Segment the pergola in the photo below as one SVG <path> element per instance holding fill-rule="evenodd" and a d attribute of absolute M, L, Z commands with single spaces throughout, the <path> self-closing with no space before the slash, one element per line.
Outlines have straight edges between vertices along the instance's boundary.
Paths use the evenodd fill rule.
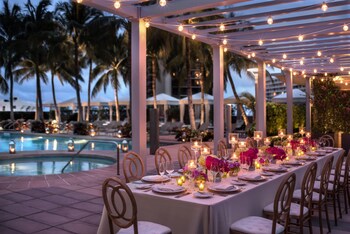
<path fill-rule="evenodd" d="M 78 0 L 84 4 L 127 18 L 131 22 L 132 72 L 132 95 L 133 149 L 141 155 L 146 155 L 146 26 L 149 25 L 171 32 L 197 40 L 211 45 L 213 50 L 213 66 L 214 126 L 215 143 L 224 136 L 224 107 L 223 92 L 224 88 L 223 69 L 223 57 L 224 51 L 228 50 L 255 60 L 258 65 L 257 90 L 256 94 L 257 104 L 257 129 L 266 132 L 265 68 L 267 64 L 279 67 L 286 73 L 287 101 L 287 132 L 292 133 L 292 86 L 294 77 L 301 76 L 305 78 L 306 92 L 310 93 L 312 76 L 336 73 L 342 77 L 344 83 L 349 82 L 350 60 L 350 7 L 349 0 L 334 0 L 330 1 L 318 0 L 285 0 L 281 1 L 267 0 L 170 0 L 124 0 L 117 1 L 111 0 Z M 311 110 L 310 103 L 307 99 L 306 105 L 307 113 L 306 129 L 310 131 L 311 123 Z"/>

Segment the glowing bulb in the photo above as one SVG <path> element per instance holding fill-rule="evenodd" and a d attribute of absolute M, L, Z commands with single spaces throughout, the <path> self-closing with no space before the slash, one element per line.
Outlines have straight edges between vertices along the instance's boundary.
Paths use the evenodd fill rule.
<path fill-rule="evenodd" d="M 334 63 L 334 59 L 332 58 L 330 58 L 330 63 Z"/>
<path fill-rule="evenodd" d="M 348 73 L 350 76 L 350 71 Z"/>
<path fill-rule="evenodd" d="M 347 86 L 348 84 L 346 81 L 345 85 Z"/>
<path fill-rule="evenodd" d="M 273 24 L 273 19 L 270 15 L 267 20 L 267 22 L 269 25 Z"/>
<path fill-rule="evenodd" d="M 116 0 L 114 4 L 114 6 L 117 10 L 118 9 L 121 7 L 121 4 L 119 0 Z M 81 1 L 83 0 L 79 0 Z"/>
<path fill-rule="evenodd" d="M 314 69 L 313 72 L 316 73 L 317 73 L 317 69 Z"/>
<path fill-rule="evenodd" d="M 328 7 L 326 3 L 327 2 L 323 2 L 322 7 L 321 5 L 322 11 L 326 12 L 324 11 L 327 11 Z"/>
<path fill-rule="evenodd" d="M 284 59 L 288 58 L 287 57 L 286 53 L 285 55 L 284 53 L 282 57 L 284 58 L 282 59 Z"/>
<path fill-rule="evenodd" d="M 184 28 L 182 24 L 181 23 L 178 27 L 178 29 L 180 32 L 183 31 Z"/>
<path fill-rule="evenodd" d="M 252 57 L 255 57 L 256 55 L 254 51 L 252 54 Z"/>
<path fill-rule="evenodd" d="M 150 27 L 150 23 L 149 19 L 145 19 L 144 22 L 145 20 L 145 27 L 148 28 Z"/>
<path fill-rule="evenodd" d="M 303 70 L 302 72 L 303 76 L 305 74 L 305 70 Z"/>
<path fill-rule="evenodd" d="M 82 3 L 84 1 L 82 0 L 77 0 L 77 3 Z"/>
<path fill-rule="evenodd" d="M 320 56 L 322 55 L 322 53 L 319 49 L 319 51 L 317 51 L 317 55 Z"/>
<path fill-rule="evenodd" d="M 225 25 L 221 23 L 219 27 L 220 31 L 224 31 L 225 29 Z"/>
<path fill-rule="evenodd" d="M 159 5 L 163 7 L 167 4 L 166 0 L 160 0 L 159 3 Z"/>
<path fill-rule="evenodd" d="M 344 67 L 340 67 L 340 71 L 344 71 Z"/>
<path fill-rule="evenodd" d="M 226 51 L 228 50 L 226 46 L 224 49 L 224 52 L 228 52 Z"/>
<path fill-rule="evenodd" d="M 344 24 L 343 29 L 343 31 L 348 31 L 349 28 L 347 24 Z"/>
<path fill-rule="evenodd" d="M 248 56 L 249 60 L 251 57 L 251 55 L 249 53 Z"/>
<path fill-rule="evenodd" d="M 288 70 L 291 72 L 294 70 L 291 68 Z"/>
<path fill-rule="evenodd" d="M 272 63 L 275 63 L 276 61 L 276 59 L 272 59 Z"/>
<path fill-rule="evenodd" d="M 298 38 L 299 41 L 303 41 L 304 37 L 303 35 L 299 35 Z"/>
<path fill-rule="evenodd" d="M 306 75 L 302 76 L 305 78 L 306 78 Z"/>
<path fill-rule="evenodd" d="M 324 78 L 321 78 L 321 82 L 325 81 L 324 80 Z"/>
<path fill-rule="evenodd" d="M 300 65 L 304 65 L 304 60 L 302 58 L 300 61 Z"/>
<path fill-rule="evenodd" d="M 196 39 L 196 35 L 194 34 L 192 34 L 192 39 L 195 40 Z"/>
<path fill-rule="evenodd" d="M 324 76 L 328 76 L 328 73 L 326 72 L 325 71 Z"/>
<path fill-rule="evenodd" d="M 263 41 L 260 39 L 258 42 L 258 43 L 261 47 L 263 45 Z"/>
<path fill-rule="evenodd" d="M 281 69 L 282 70 L 286 69 L 282 66 Z"/>
<path fill-rule="evenodd" d="M 222 41 L 223 45 L 227 45 L 227 39 L 225 39 Z"/>

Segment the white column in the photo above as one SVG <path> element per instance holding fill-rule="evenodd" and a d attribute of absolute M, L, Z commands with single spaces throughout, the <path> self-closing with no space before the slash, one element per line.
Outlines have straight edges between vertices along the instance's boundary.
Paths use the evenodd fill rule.
<path fill-rule="evenodd" d="M 110 122 L 113 121 L 113 106 L 111 105 L 109 105 L 109 120 Z"/>
<path fill-rule="evenodd" d="M 261 131 L 263 132 L 263 136 L 266 136 L 266 64 L 262 61 L 258 61 L 258 74 L 256 88 L 256 129 L 257 131 Z"/>
<path fill-rule="evenodd" d="M 83 114 L 83 120 L 86 120 L 86 115 L 89 113 L 86 113 L 86 107 L 84 106 L 82 106 Z M 89 121 L 91 121 L 90 118 Z"/>
<path fill-rule="evenodd" d="M 293 134 L 293 74 L 292 70 L 286 72 L 286 83 L 287 101 L 287 134 Z"/>
<path fill-rule="evenodd" d="M 210 119 L 210 104 L 207 102 L 205 105 L 205 123 L 209 123 Z"/>
<path fill-rule="evenodd" d="M 220 139 L 224 138 L 224 100 L 223 96 L 224 88 L 224 69 L 223 50 L 222 46 L 213 46 L 213 85 L 214 107 L 214 153 L 217 149 L 217 143 Z"/>
<path fill-rule="evenodd" d="M 143 158 L 144 163 L 145 167 L 147 165 L 145 156 L 148 154 L 147 149 L 147 140 L 146 117 L 146 49 L 146 29 L 143 20 L 136 20 L 131 22 L 131 75 L 132 85 L 131 89 L 132 107 L 132 150 L 138 154 Z"/>
<path fill-rule="evenodd" d="M 184 115 L 185 105 L 182 103 L 178 104 L 180 105 L 180 122 L 184 123 Z"/>
<path fill-rule="evenodd" d="M 311 81 L 310 77 L 306 77 L 306 81 L 305 85 L 306 89 L 306 131 L 311 131 L 311 104 L 310 100 L 311 94 Z"/>

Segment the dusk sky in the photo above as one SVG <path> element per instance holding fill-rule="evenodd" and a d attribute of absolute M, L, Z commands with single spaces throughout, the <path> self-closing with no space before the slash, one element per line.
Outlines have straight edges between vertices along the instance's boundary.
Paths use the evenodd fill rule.
<path fill-rule="evenodd" d="M 35 93 L 35 83 L 34 78 L 33 80 L 26 82 L 21 85 L 17 84 L 15 86 L 14 92 L 14 96 L 18 97 L 25 100 L 35 101 L 36 94 Z M 63 86 L 56 80 L 56 96 L 59 101 L 63 101 L 75 97 L 75 91 L 67 84 Z M 253 94 L 255 93 L 254 88 L 254 82 L 250 80 L 243 75 L 242 78 L 237 78 L 236 86 L 237 86 L 238 93 L 245 91 L 248 91 Z M 47 84 L 42 84 L 42 95 L 44 103 L 51 102 L 52 100 L 51 84 L 49 83 Z M 119 99 L 123 100 L 128 98 L 128 89 L 123 84 L 118 93 Z M 109 87 L 106 94 L 102 91 L 98 96 L 103 96 L 109 99 L 113 100 L 113 91 L 111 87 Z M 87 83 L 81 83 L 82 89 L 82 99 L 87 101 Z M 9 3 L 16 3 L 23 8 L 27 0 L 10 0 Z M 231 88 L 228 84 L 227 92 L 224 97 L 233 95 Z M 88 74 L 85 70 L 82 76 L 87 80 L 88 78 Z M 32 0 L 32 2 L 35 6 L 39 1 L 37 0 Z M 8 95 L 0 95 L 0 97 L 7 99 Z M 53 5 L 54 5 L 59 1 L 52 1 Z M 3 75 L 3 68 L 1 72 Z M 2 9 L 2 3 L 1 6 Z"/>

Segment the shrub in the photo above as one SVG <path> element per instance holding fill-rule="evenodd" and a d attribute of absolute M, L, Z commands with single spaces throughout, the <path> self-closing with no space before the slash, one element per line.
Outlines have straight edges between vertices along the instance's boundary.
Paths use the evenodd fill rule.
<path fill-rule="evenodd" d="M 44 122 L 35 120 L 36 121 L 32 121 L 31 124 L 31 132 L 38 133 L 45 133 L 45 124 Z"/>
<path fill-rule="evenodd" d="M 200 136 L 202 139 L 202 141 L 212 141 L 214 137 L 213 132 L 208 130 L 200 132 L 199 130 L 193 130 L 189 128 L 186 127 L 181 129 L 176 130 L 177 133 L 175 137 L 178 141 L 190 141 L 191 138 L 198 137 Z"/>
<path fill-rule="evenodd" d="M 89 127 L 87 123 L 83 122 L 75 122 L 73 125 L 73 133 L 77 135 L 89 135 Z"/>

